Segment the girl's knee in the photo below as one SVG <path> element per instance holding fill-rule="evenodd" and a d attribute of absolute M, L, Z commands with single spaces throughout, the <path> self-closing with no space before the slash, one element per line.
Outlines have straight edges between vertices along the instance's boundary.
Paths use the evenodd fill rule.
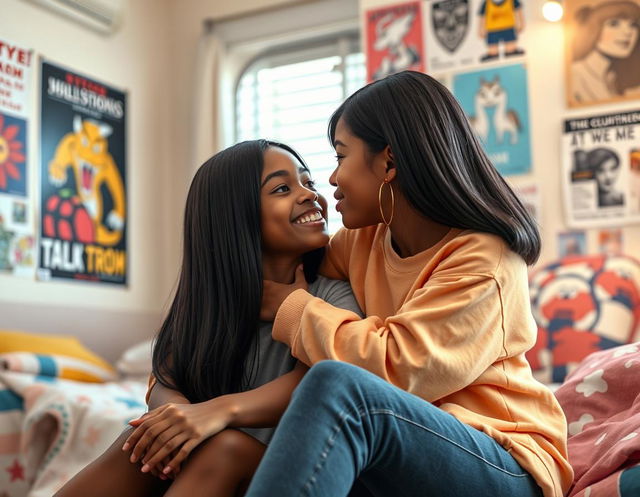
<path fill-rule="evenodd" d="M 256 451 L 264 450 L 262 444 L 252 437 L 241 431 L 232 429 L 226 429 L 205 441 L 189 461 L 189 465 L 193 465 L 211 467 L 218 467 L 222 464 L 235 464 L 239 461 L 245 461 L 256 453 Z"/>

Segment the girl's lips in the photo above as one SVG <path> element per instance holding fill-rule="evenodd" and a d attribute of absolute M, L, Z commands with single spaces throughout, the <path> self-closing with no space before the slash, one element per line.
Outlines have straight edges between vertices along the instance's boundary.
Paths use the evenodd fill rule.
<path fill-rule="evenodd" d="M 336 207 L 336 211 L 341 212 L 342 202 L 343 204 L 343 199 L 340 199 L 336 204 L 335 209 Z"/>

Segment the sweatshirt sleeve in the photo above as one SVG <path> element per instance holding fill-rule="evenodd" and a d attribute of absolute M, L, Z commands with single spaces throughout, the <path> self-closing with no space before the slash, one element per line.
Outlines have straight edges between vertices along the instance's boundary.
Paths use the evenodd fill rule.
<path fill-rule="evenodd" d="M 369 316 L 363 319 L 352 312 L 334 307 L 302 290 L 295 291 L 286 300 L 277 314 L 273 329 L 274 338 L 289 345 L 294 356 L 309 365 L 325 359 L 339 360 L 363 367 L 395 385 L 430 401 L 434 401 L 461 389 L 470 384 L 496 360 L 506 355 L 501 290 L 497 280 L 491 275 L 462 273 L 455 275 L 450 273 L 445 276 L 433 276 L 392 316 L 382 319 L 376 316 Z"/>

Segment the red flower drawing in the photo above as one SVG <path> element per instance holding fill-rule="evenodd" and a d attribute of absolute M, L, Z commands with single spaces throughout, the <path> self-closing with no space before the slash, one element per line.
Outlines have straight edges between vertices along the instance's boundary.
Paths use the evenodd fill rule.
<path fill-rule="evenodd" d="M 26 161 L 22 148 L 24 143 L 14 139 L 19 131 L 18 125 L 11 125 L 4 127 L 4 117 L 0 113 L 0 189 L 6 189 L 7 185 L 7 176 L 17 180 L 20 179 L 20 172 L 16 164 Z"/>

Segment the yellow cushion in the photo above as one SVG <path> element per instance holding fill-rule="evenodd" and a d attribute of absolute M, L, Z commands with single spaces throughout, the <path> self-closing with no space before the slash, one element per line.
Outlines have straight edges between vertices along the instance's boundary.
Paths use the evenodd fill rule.
<path fill-rule="evenodd" d="M 71 336 L 40 334 L 30 333 L 18 331 L 10 331 L 0 330 L 0 354 L 16 352 L 27 352 L 35 354 L 39 354 L 68 357 L 82 360 L 112 373 L 116 370 L 105 360 L 88 349 L 76 338 Z"/>

